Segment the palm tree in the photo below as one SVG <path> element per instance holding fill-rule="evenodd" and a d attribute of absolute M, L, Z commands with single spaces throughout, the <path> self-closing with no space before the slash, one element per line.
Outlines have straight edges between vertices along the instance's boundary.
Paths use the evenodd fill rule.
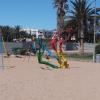
<path fill-rule="evenodd" d="M 15 30 L 16 38 L 21 38 L 21 34 L 20 33 L 21 28 L 18 24 L 16 27 L 15 25 Z"/>
<path fill-rule="evenodd" d="M 3 35 L 4 42 L 5 41 L 9 41 L 10 40 L 9 36 L 10 38 L 10 31 L 11 31 L 9 26 L 0 26 L 0 29 Z"/>
<path fill-rule="evenodd" d="M 66 11 L 68 7 L 67 2 L 69 0 L 54 0 L 53 4 L 54 2 L 54 7 L 57 8 L 57 31 L 60 33 L 62 33 L 63 28 L 64 24 L 64 18 Z"/>
<path fill-rule="evenodd" d="M 71 2 L 73 9 L 72 8 L 71 12 L 73 15 L 73 17 L 76 21 L 78 28 L 78 34 L 80 38 L 80 53 L 83 54 L 84 52 L 84 39 L 85 29 L 87 28 L 86 25 L 87 27 L 87 22 L 92 14 L 93 14 L 93 8 L 91 6 L 92 3 L 88 4 L 88 0 L 71 0 Z"/>

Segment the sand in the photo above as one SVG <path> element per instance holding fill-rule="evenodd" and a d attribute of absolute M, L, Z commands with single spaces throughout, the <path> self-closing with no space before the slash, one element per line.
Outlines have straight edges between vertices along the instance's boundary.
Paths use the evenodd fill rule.
<path fill-rule="evenodd" d="M 100 100 L 100 63 L 96 64 L 98 63 L 95 64 L 91 62 L 84 62 L 72 61 L 68 61 L 70 68 L 68 69 L 59 69 L 47 68 L 47 66 L 45 65 L 38 64 L 37 61 L 36 57 L 30 57 L 18 58 L 12 57 L 8 59 L 6 57 L 5 60 L 5 68 L 0 67 L 0 100 Z"/>

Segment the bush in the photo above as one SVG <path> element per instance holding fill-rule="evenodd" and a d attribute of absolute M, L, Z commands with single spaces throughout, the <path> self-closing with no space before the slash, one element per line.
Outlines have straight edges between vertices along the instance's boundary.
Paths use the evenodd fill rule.
<path fill-rule="evenodd" d="M 25 55 L 25 54 L 27 50 L 22 48 L 13 48 L 12 50 L 15 55 L 21 54 L 19 55 Z"/>
<path fill-rule="evenodd" d="M 20 54 L 20 49 L 22 48 L 13 48 L 12 50 L 13 54 L 16 54 L 14 55 Z"/>
<path fill-rule="evenodd" d="M 95 53 L 98 54 L 100 54 L 100 45 L 96 45 L 95 49 Z"/>
<path fill-rule="evenodd" d="M 27 50 L 22 48 L 20 51 L 20 55 L 26 55 Z"/>

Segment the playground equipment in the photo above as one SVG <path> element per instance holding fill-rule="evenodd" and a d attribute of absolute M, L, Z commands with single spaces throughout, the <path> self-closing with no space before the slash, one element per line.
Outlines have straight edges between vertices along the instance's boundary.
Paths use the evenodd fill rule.
<path fill-rule="evenodd" d="M 58 58 L 57 60 L 60 68 L 68 68 L 69 65 L 65 57 L 64 56 L 62 49 L 62 38 L 57 36 L 57 34 L 56 32 L 52 38 L 51 43 L 51 47 L 55 52 Z M 59 48 L 55 47 L 58 45 Z M 58 44 L 57 45 L 57 43 L 58 43 Z"/>
<path fill-rule="evenodd" d="M 44 45 L 41 37 L 38 37 L 38 41 L 37 39 L 39 45 L 39 49 L 37 54 L 38 58 L 38 62 L 42 64 L 45 64 L 53 68 L 58 68 L 58 66 L 52 64 L 46 61 L 43 61 L 42 57 L 43 59 L 43 55 L 45 50 L 45 43 Z"/>
<path fill-rule="evenodd" d="M 67 62 L 66 58 L 65 58 L 63 53 L 62 50 L 62 38 L 59 38 L 59 40 L 57 40 L 56 36 L 57 37 L 54 33 L 54 35 L 52 39 L 50 44 L 52 49 L 55 51 L 56 57 L 54 58 L 56 58 L 59 65 L 57 66 L 50 63 L 46 61 L 43 61 L 42 58 L 45 50 L 48 51 L 48 55 L 46 55 L 46 59 L 50 59 L 51 54 L 50 50 L 48 50 L 43 42 L 41 37 L 38 38 L 39 49 L 38 56 L 38 61 L 39 63 L 48 65 L 54 68 L 68 68 L 69 64 Z M 58 41 L 59 49 L 57 49 L 56 44 L 57 46 L 57 41 Z"/>
<path fill-rule="evenodd" d="M 54 34 L 54 35 L 50 41 L 50 45 L 51 49 L 55 50 L 54 51 L 52 54 L 51 50 L 48 49 L 41 36 L 40 36 L 37 38 L 32 38 L 32 43 L 28 44 L 27 49 L 29 53 L 29 57 L 30 59 L 30 54 L 32 53 L 36 54 L 37 53 L 38 62 L 42 64 L 45 64 L 53 68 L 68 68 L 69 65 L 65 57 L 64 56 L 62 48 L 62 38 L 57 36 L 57 34 Z M 52 58 L 55 58 L 57 61 L 58 65 L 53 64 L 48 61 Z M 45 57 L 47 59 L 42 59 Z M 36 45 L 37 43 L 38 47 Z M 55 55 L 53 55 L 54 52 Z M 58 44 L 58 49 L 57 47 Z M 29 59 L 27 60 L 29 61 Z M 25 45 L 26 47 L 26 44 Z"/>
<path fill-rule="evenodd" d="M 69 64 L 67 62 L 66 58 L 65 58 L 63 53 L 59 51 L 56 52 L 56 53 L 58 57 L 58 63 L 60 68 L 68 68 Z"/>

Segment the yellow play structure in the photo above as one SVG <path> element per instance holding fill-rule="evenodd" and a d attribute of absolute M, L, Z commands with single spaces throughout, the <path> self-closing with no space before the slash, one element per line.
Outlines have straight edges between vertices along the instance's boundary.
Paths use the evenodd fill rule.
<path fill-rule="evenodd" d="M 58 50 L 57 49 L 56 54 L 58 57 L 58 62 L 59 66 L 57 67 L 64 69 L 64 68 L 68 68 L 69 66 L 69 65 L 66 58 L 64 56 L 63 52 L 61 52 Z"/>

